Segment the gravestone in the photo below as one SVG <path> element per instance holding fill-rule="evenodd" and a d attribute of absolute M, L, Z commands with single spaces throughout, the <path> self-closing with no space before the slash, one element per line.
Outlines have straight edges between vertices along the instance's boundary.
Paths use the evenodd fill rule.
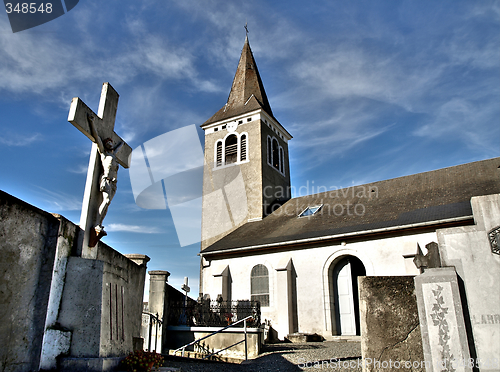
<path fill-rule="evenodd" d="M 455 269 L 450 267 L 442 268 L 429 268 L 422 274 L 415 277 L 415 285 L 422 338 L 422 342 L 427 372 L 440 371 L 455 371 L 459 372 L 472 371 L 472 366 L 469 365 L 470 355 L 457 277 Z"/>
<path fill-rule="evenodd" d="M 421 339 L 419 319 L 417 311 L 417 302 L 413 277 L 409 276 L 362 276 L 358 278 L 362 357 L 363 365 L 363 371 L 367 372 L 400 370 L 409 371 L 426 371 L 423 361 L 422 343 Z"/>

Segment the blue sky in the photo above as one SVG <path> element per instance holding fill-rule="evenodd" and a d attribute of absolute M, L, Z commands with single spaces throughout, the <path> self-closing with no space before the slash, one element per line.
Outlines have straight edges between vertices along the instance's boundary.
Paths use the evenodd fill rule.
<path fill-rule="evenodd" d="M 76 95 L 97 112 L 102 82 L 109 81 L 120 95 L 115 131 L 134 148 L 161 134 L 192 124 L 200 125 L 225 104 L 245 37 L 244 24 L 248 22 L 250 43 L 275 117 L 295 137 L 289 142 L 292 183 L 297 190 L 301 186 L 345 187 L 500 156 L 500 1 L 492 1 L 294 1 L 234 1 L 83 0 L 67 14 L 41 26 L 13 34 L 6 14 L 0 17 L 0 189 L 52 213 L 59 213 L 78 224 L 91 142 L 66 120 L 71 100 Z M 144 210 L 135 205 L 127 169 L 119 170 L 118 190 L 105 221 L 109 235 L 102 240 L 123 253 L 140 253 L 150 255 L 149 270 L 170 270 L 170 283 L 179 289 L 184 276 L 189 276 L 193 297 L 197 296 L 200 245 L 180 246 L 169 210 Z"/>

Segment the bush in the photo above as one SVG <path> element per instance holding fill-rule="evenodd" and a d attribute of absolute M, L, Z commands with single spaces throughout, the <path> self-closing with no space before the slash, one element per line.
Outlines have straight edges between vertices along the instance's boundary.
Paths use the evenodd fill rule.
<path fill-rule="evenodd" d="M 163 357 L 159 354 L 155 352 L 144 351 L 140 350 L 136 350 L 128 355 L 122 362 L 125 368 L 131 372 L 149 372 L 154 366 L 161 367 L 163 363 Z"/>

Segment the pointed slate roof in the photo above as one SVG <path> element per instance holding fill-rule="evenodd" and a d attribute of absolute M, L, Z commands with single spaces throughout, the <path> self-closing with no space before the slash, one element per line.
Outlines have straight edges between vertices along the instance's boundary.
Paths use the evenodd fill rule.
<path fill-rule="evenodd" d="M 259 109 L 263 109 L 269 115 L 273 116 L 256 63 L 251 50 L 247 36 L 242 50 L 239 62 L 227 102 L 224 106 L 201 126 L 205 125 Z"/>
<path fill-rule="evenodd" d="M 444 223 L 472 224 L 473 216 L 470 199 L 475 196 L 500 194 L 500 157 L 495 158 L 367 184 L 340 190 L 335 190 L 291 199 L 270 215 L 260 221 L 246 223 L 201 252 L 205 255 L 226 253 L 240 251 L 252 251 L 305 244 L 307 240 L 316 242 L 336 239 L 341 237 L 380 234 L 385 231 L 389 232 L 404 228 L 409 229 L 416 229 Z M 307 206 L 324 205 L 315 215 L 308 217 L 297 217 Z M 357 203 L 364 207 L 356 210 Z M 346 209 L 349 204 L 351 209 Z"/>

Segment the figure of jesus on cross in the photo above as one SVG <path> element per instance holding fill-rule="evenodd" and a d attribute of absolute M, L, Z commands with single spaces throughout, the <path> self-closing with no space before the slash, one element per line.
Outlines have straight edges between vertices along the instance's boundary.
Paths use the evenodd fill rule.
<path fill-rule="evenodd" d="M 112 139 L 109 137 L 103 140 L 99 136 L 95 127 L 95 117 L 88 113 L 88 118 L 92 134 L 96 142 L 99 152 L 103 169 L 103 173 L 100 179 L 100 191 L 102 192 L 103 200 L 99 208 L 96 229 L 103 230 L 102 222 L 106 215 L 110 203 L 116 193 L 117 185 L 117 174 L 119 166 L 116 156 L 116 152 L 123 146 L 124 142 L 119 142 L 115 147 Z"/>
<path fill-rule="evenodd" d="M 101 98 L 97 115 L 77 97 L 73 98 L 68 119 L 69 121 L 93 142 L 82 207 L 82 212 L 79 225 L 84 232 L 82 251 L 82 257 L 96 258 L 97 252 L 93 249 L 102 236 L 106 235 L 102 224 L 117 188 L 117 175 L 119 164 L 128 169 L 130 156 L 132 151 L 129 145 L 124 142 L 114 131 L 114 127 L 119 95 L 109 83 L 103 83 Z"/>

